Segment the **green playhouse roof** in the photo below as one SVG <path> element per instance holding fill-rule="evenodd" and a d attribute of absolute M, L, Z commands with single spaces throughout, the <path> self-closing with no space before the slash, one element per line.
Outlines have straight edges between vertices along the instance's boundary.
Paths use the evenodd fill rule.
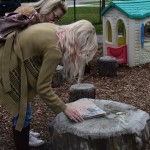
<path fill-rule="evenodd" d="M 110 3 L 109 4 L 102 12 L 102 16 L 103 15 L 111 8 L 115 8 L 120 11 L 124 14 L 128 16 L 129 18 L 136 19 L 142 19 L 150 16 L 150 0 L 130 0 L 128 1 L 113 1 Z"/>

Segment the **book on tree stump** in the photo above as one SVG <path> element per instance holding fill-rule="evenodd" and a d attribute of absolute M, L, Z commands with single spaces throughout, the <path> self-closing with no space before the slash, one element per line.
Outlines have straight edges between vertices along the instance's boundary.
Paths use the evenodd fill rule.
<path fill-rule="evenodd" d="M 83 118 L 83 119 L 87 120 L 86 119 L 96 118 L 95 117 L 105 116 L 106 114 L 106 112 L 100 108 L 93 102 L 89 99 L 87 98 L 83 98 L 81 99 L 71 103 L 73 107 L 77 108 L 76 109 L 80 114 Z"/>

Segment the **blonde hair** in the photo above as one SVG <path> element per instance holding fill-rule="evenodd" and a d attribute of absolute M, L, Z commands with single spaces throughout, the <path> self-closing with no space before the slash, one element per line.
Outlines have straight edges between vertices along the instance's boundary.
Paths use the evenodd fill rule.
<path fill-rule="evenodd" d="M 61 0 L 47 0 L 47 2 L 45 2 L 45 3 L 41 8 L 39 12 L 39 17 L 41 22 L 44 22 L 45 15 L 49 13 L 53 10 L 54 10 L 59 7 L 61 8 L 64 14 L 67 12 L 68 7 L 66 2 Z"/>
<path fill-rule="evenodd" d="M 59 40 L 60 45 L 63 53 L 63 58 L 62 63 L 63 61 L 64 69 L 65 77 L 66 77 L 72 80 L 73 79 L 75 79 L 78 74 L 78 83 L 80 83 L 80 81 L 84 72 L 84 70 L 85 64 L 92 60 L 93 57 L 98 49 L 97 38 L 94 26 L 88 21 L 86 20 L 81 20 L 79 21 L 78 21 L 69 25 L 59 26 L 57 26 L 57 33 Z"/>
<path fill-rule="evenodd" d="M 39 11 L 41 8 L 48 0 L 41 0 L 37 2 L 21 3 L 22 6 L 27 6 L 34 7 L 39 13 Z"/>
<path fill-rule="evenodd" d="M 61 8 L 64 14 L 67 13 L 68 8 L 67 3 L 63 0 L 41 0 L 37 2 L 23 3 L 20 4 L 23 6 L 27 6 L 34 7 L 37 11 L 39 13 L 39 17 L 41 22 L 44 22 L 45 15 L 49 13 L 53 10 L 59 7 Z"/>
<path fill-rule="evenodd" d="M 16 13 L 20 13 L 27 16 L 28 17 L 30 22 L 28 23 L 31 25 L 35 24 L 40 22 L 39 17 L 37 11 L 33 8 L 35 7 L 25 6 L 21 6 L 17 8 L 14 12 Z"/>
<path fill-rule="evenodd" d="M 14 12 L 23 14 L 29 17 L 35 13 L 37 13 L 37 12 L 34 8 L 34 7 L 25 6 L 21 6 L 17 8 Z"/>

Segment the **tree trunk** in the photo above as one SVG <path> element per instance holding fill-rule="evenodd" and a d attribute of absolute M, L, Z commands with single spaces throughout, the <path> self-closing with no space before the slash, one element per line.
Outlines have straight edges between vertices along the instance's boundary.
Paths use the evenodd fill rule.
<path fill-rule="evenodd" d="M 69 97 L 70 95 L 69 100 L 69 102 L 73 102 L 81 98 L 95 98 L 95 96 L 96 90 L 94 85 L 93 84 L 89 84 L 84 83 L 80 84 L 76 84 L 71 86 L 69 90 Z"/>
<path fill-rule="evenodd" d="M 51 143 L 46 143 L 42 145 L 37 147 L 30 147 L 30 150 L 53 150 Z"/>
<path fill-rule="evenodd" d="M 85 69 L 84 74 L 89 74 L 91 70 L 91 63 L 87 63 L 89 64 L 85 65 Z"/>
<path fill-rule="evenodd" d="M 63 66 L 58 65 L 54 75 L 52 83 L 52 87 L 54 88 L 62 86 L 64 82 L 63 73 Z"/>
<path fill-rule="evenodd" d="M 102 0 L 102 11 L 105 7 L 105 0 Z"/>
<path fill-rule="evenodd" d="M 7 144 L 4 142 L 0 141 L 0 150 L 5 150 L 7 148 Z"/>
<path fill-rule="evenodd" d="M 95 118 L 83 121 L 82 123 L 76 123 L 71 121 L 62 113 L 58 114 L 50 126 L 52 133 L 53 149 L 56 150 L 145 150 L 146 143 L 149 137 L 149 128 L 147 123 L 150 119 L 150 116 L 145 112 L 137 108 L 130 105 L 125 104 L 109 100 L 99 100 L 91 99 L 94 103 L 102 109 L 107 112 L 107 115 L 103 117 Z"/>
<path fill-rule="evenodd" d="M 101 57 L 98 62 L 99 70 L 99 75 L 102 77 L 113 77 L 117 76 L 117 65 L 118 67 L 117 62 L 115 58 L 116 57 L 107 56 L 103 56 L 105 57 Z"/>

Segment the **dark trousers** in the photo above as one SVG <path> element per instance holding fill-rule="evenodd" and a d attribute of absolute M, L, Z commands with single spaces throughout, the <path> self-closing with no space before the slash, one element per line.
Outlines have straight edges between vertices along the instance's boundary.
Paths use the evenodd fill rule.
<path fill-rule="evenodd" d="M 23 128 L 21 132 L 16 130 L 15 129 L 13 126 L 13 135 L 16 148 L 16 150 L 29 150 L 29 134 L 30 126 Z"/>

